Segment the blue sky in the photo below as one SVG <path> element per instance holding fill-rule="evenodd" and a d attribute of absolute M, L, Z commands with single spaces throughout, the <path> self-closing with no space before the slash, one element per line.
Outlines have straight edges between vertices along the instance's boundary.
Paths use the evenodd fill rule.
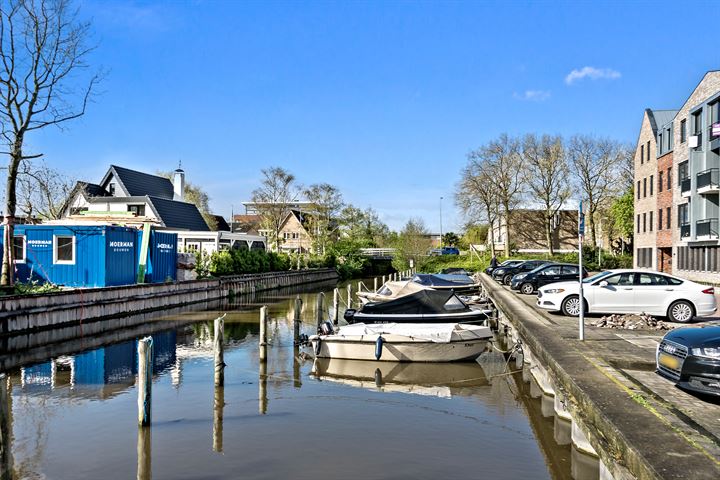
<path fill-rule="evenodd" d="M 635 142 L 644 108 L 679 108 L 706 70 L 720 68 L 720 53 L 706 20 L 720 15 L 720 2 L 425 2 L 175 1 L 171 2 L 87 1 L 80 2 L 82 15 L 91 19 L 98 47 L 90 60 L 110 71 L 86 116 L 59 129 L 46 130 L 28 138 L 33 151 L 45 153 L 47 163 L 82 180 L 99 181 L 110 162 L 150 172 L 175 169 L 180 159 L 190 181 L 206 188 L 216 213 L 229 217 L 232 204 L 237 212 L 259 180 L 261 167 L 280 166 L 294 173 L 301 183 L 329 182 L 341 188 L 347 200 L 361 207 L 373 206 L 390 226 L 398 229 L 412 216 L 422 217 L 433 232 L 439 229 L 439 198 L 443 197 L 443 231 L 459 230 L 463 222 L 451 199 L 467 152 L 500 133 L 586 133 Z"/>

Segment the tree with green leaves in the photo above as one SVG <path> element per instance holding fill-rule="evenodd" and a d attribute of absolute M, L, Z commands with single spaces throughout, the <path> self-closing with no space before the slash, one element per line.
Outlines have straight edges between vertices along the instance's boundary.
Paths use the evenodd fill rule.
<path fill-rule="evenodd" d="M 414 266 L 418 266 L 427 255 L 431 246 L 431 242 L 428 230 L 421 218 L 410 218 L 399 233 L 395 247 L 396 249 L 396 254 L 393 260 L 393 266 L 398 270 L 405 270 L 410 268 L 410 260 L 413 261 Z"/>
<path fill-rule="evenodd" d="M 460 238 L 456 233 L 452 232 L 448 232 L 444 234 L 443 234 L 441 239 L 442 245 L 447 246 L 457 246 L 460 242 Z"/>
<path fill-rule="evenodd" d="M 185 180 L 183 196 L 185 202 L 194 204 L 199 210 L 211 231 L 216 231 L 219 226 L 215 217 L 210 211 L 209 203 L 210 199 L 209 195 L 204 191 L 202 187 L 193 184 Z M 163 171 L 158 173 L 158 175 L 173 181 L 174 176 L 174 172 L 167 172 Z"/>
<path fill-rule="evenodd" d="M 623 253 L 626 239 L 631 245 L 634 233 L 634 190 L 632 187 L 621 196 L 615 199 L 612 204 L 610 210 L 610 214 L 613 222 L 614 230 L 620 234 Z"/>
<path fill-rule="evenodd" d="M 389 227 L 380 219 L 378 214 L 371 208 L 363 210 L 352 205 L 347 205 L 342 210 L 340 214 L 340 223 L 343 236 L 350 237 L 361 241 L 367 247 L 381 247 L 387 244 L 387 240 L 389 233 Z"/>

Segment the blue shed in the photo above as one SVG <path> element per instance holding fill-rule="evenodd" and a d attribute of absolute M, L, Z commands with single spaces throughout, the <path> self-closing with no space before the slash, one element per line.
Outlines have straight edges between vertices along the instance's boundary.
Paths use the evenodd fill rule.
<path fill-rule="evenodd" d="M 68 286 L 81 287 L 98 287 L 134 284 L 136 279 L 138 239 L 136 230 L 132 228 L 112 226 L 76 225 L 16 225 L 14 230 L 15 268 L 17 281 L 24 282 L 34 280 Z M 0 237 L 0 249 L 4 246 Z"/>
<path fill-rule="evenodd" d="M 169 280 L 174 281 L 177 279 L 177 234 L 159 231 L 151 229 L 146 272 L 145 281 L 149 283 L 161 283 Z M 137 252 L 139 265 L 139 260 L 144 230 L 138 230 L 138 247 Z"/>

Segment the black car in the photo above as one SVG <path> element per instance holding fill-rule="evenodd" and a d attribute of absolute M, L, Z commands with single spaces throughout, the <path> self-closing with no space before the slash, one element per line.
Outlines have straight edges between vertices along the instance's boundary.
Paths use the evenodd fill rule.
<path fill-rule="evenodd" d="M 514 276 L 511 281 L 511 289 L 518 290 L 525 294 L 531 294 L 538 290 L 542 286 L 552 283 L 567 281 L 578 280 L 578 265 L 565 263 L 547 263 L 527 273 L 521 273 Z M 587 272 L 583 267 L 583 278 L 587 277 Z"/>
<path fill-rule="evenodd" d="M 667 333 L 659 344 L 656 355 L 657 373 L 675 382 L 680 388 L 709 395 L 720 396 L 720 326 L 707 326 L 703 327 L 688 327 L 675 329 Z"/>
<path fill-rule="evenodd" d="M 486 268 L 485 271 L 486 274 L 491 275 L 493 272 L 499 268 L 506 267 L 508 266 L 517 264 L 522 262 L 522 260 L 505 260 L 494 268 L 490 267 Z"/>
<path fill-rule="evenodd" d="M 506 285 L 511 285 L 512 277 L 518 274 L 529 272 L 542 265 L 549 263 L 547 260 L 526 260 L 514 265 L 504 267 L 500 267 L 492 273 L 492 277 L 497 281 L 501 282 Z"/>

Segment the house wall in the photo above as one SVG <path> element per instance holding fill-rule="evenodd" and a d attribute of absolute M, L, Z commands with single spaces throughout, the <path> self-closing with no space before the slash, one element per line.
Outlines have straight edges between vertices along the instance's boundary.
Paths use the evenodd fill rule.
<path fill-rule="evenodd" d="M 280 236 L 283 241 L 280 248 L 283 250 L 299 250 L 302 252 L 310 252 L 312 247 L 312 241 L 305 228 L 299 221 L 295 215 L 291 214 L 287 218 L 280 231 Z M 297 236 L 297 238 L 293 238 L 293 236 Z"/>
<path fill-rule="evenodd" d="M 545 233 L 544 212 L 537 210 L 519 210 L 514 213 L 510 227 L 510 241 L 518 251 L 534 251 L 545 252 L 549 251 Z M 571 251 L 577 249 L 578 233 L 578 213 L 573 210 L 561 210 L 556 217 L 556 226 L 552 233 L 552 243 L 554 251 Z"/>
<path fill-rule="evenodd" d="M 647 109 L 644 114 L 634 156 L 634 245 L 635 249 L 634 260 L 634 268 L 656 268 L 655 258 L 656 234 L 656 213 L 657 207 L 656 196 L 657 192 L 656 187 L 657 162 L 656 155 L 656 141 L 650 118 L 651 114 Z M 652 222 L 650 218 L 652 213 Z"/>

